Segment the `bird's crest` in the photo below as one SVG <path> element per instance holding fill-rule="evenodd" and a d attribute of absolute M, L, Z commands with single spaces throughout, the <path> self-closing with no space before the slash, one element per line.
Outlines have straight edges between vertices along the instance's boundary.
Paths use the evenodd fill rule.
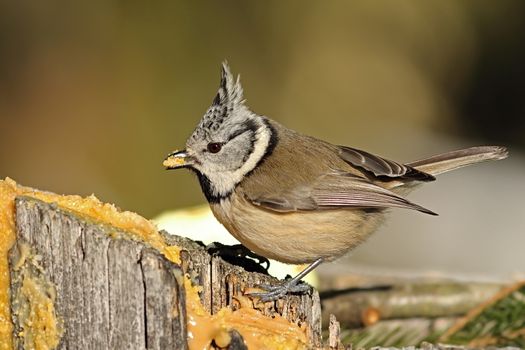
<path fill-rule="evenodd" d="M 241 85 L 239 75 L 235 81 L 226 60 L 222 64 L 220 85 L 217 94 L 214 99 L 212 104 L 206 112 L 193 134 L 192 139 L 198 139 L 212 132 L 216 132 L 229 118 L 235 111 L 239 111 L 239 109 L 245 109 L 243 97 L 243 90 Z"/>
<path fill-rule="evenodd" d="M 239 104 L 243 104 L 243 89 L 240 83 L 240 76 L 238 75 L 236 81 L 234 78 L 226 61 L 222 63 L 221 77 L 220 86 L 216 96 L 213 101 L 213 105 L 223 105 L 231 108 Z"/>

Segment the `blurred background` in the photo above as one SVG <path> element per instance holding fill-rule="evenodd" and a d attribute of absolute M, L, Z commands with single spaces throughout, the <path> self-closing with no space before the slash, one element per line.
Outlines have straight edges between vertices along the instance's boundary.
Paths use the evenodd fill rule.
<path fill-rule="evenodd" d="M 25 185 L 64 194 L 96 195 L 101 199 L 151 218 L 166 210 L 205 203 L 197 181 L 189 172 L 165 172 L 161 164 L 168 152 L 181 147 L 214 97 L 219 81 L 220 62 L 227 58 L 235 74 L 240 72 L 248 104 L 256 113 L 264 114 L 296 130 L 336 143 L 361 148 L 398 161 L 409 161 L 462 147 L 485 144 L 500 144 L 510 147 L 510 160 L 484 164 L 441 176 L 438 181 L 421 188 L 411 196 L 412 200 L 441 214 L 437 217 L 393 209 L 390 220 L 375 236 L 342 261 L 324 266 L 325 274 L 357 271 L 405 274 L 443 274 L 474 279 L 513 279 L 525 271 L 525 204 L 525 3 L 520 1 L 414 1 L 344 1 L 190 2 L 186 1 L 126 2 L 122 1 L 68 2 L 11 1 L 0 4 L 0 178 L 8 176 Z"/>

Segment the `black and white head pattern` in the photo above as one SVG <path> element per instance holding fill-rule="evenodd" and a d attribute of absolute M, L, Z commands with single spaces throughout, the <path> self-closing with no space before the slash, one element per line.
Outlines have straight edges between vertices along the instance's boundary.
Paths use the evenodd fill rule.
<path fill-rule="evenodd" d="M 219 90 L 211 105 L 188 140 L 186 146 L 187 153 L 195 159 L 194 169 L 198 175 L 204 192 L 209 201 L 216 202 L 228 197 L 234 190 L 237 184 L 255 168 L 272 149 L 275 136 L 274 132 L 266 119 L 255 114 L 246 107 L 243 97 L 243 91 L 239 77 L 234 80 L 227 63 L 223 63 Z"/>

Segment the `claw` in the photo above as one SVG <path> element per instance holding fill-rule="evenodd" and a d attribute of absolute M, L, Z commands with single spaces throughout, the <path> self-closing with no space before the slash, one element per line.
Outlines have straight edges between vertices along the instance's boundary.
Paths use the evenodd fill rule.
<path fill-rule="evenodd" d="M 267 284 L 259 286 L 259 287 L 267 292 L 246 293 L 247 295 L 260 298 L 261 302 L 273 301 L 278 299 L 284 296 L 289 293 L 304 293 L 310 290 L 311 287 L 305 283 L 300 283 L 301 279 L 323 262 L 323 258 L 319 258 L 312 263 L 306 268 L 293 278 L 286 280 L 279 285 L 276 286 L 268 285 Z"/>
<path fill-rule="evenodd" d="M 310 290 L 311 287 L 305 283 L 299 283 L 294 280 L 289 280 L 279 285 L 271 285 L 265 284 L 257 286 L 266 292 L 258 292 L 248 293 L 246 294 L 252 297 L 258 297 L 263 302 L 274 301 L 278 299 L 283 297 L 288 294 L 297 294 L 304 293 Z"/>

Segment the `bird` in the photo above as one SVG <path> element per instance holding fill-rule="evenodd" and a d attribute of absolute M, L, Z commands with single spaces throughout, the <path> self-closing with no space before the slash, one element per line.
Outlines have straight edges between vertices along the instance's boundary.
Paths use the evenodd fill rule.
<path fill-rule="evenodd" d="M 479 146 L 445 153 L 405 164 L 390 160 L 356 148 L 338 145 L 294 131 L 265 116 L 254 113 L 246 104 L 239 75 L 235 80 L 227 63 L 223 61 L 219 89 L 210 106 L 187 141 L 184 150 L 171 152 L 164 160 L 163 165 L 168 170 L 186 168 L 196 174 L 203 192 L 215 217 L 246 248 L 261 256 L 290 264 L 309 264 L 303 271 L 279 284 L 260 286 L 263 291 L 250 294 L 266 302 L 278 299 L 290 293 L 303 293 L 311 287 L 299 281 L 322 263 L 335 260 L 362 243 L 381 225 L 388 210 L 392 208 L 404 208 L 432 215 L 436 213 L 405 198 L 410 191 L 421 184 L 435 180 L 435 176 L 461 167 L 485 161 L 505 159 L 508 154 L 507 148 L 499 146 Z"/>

